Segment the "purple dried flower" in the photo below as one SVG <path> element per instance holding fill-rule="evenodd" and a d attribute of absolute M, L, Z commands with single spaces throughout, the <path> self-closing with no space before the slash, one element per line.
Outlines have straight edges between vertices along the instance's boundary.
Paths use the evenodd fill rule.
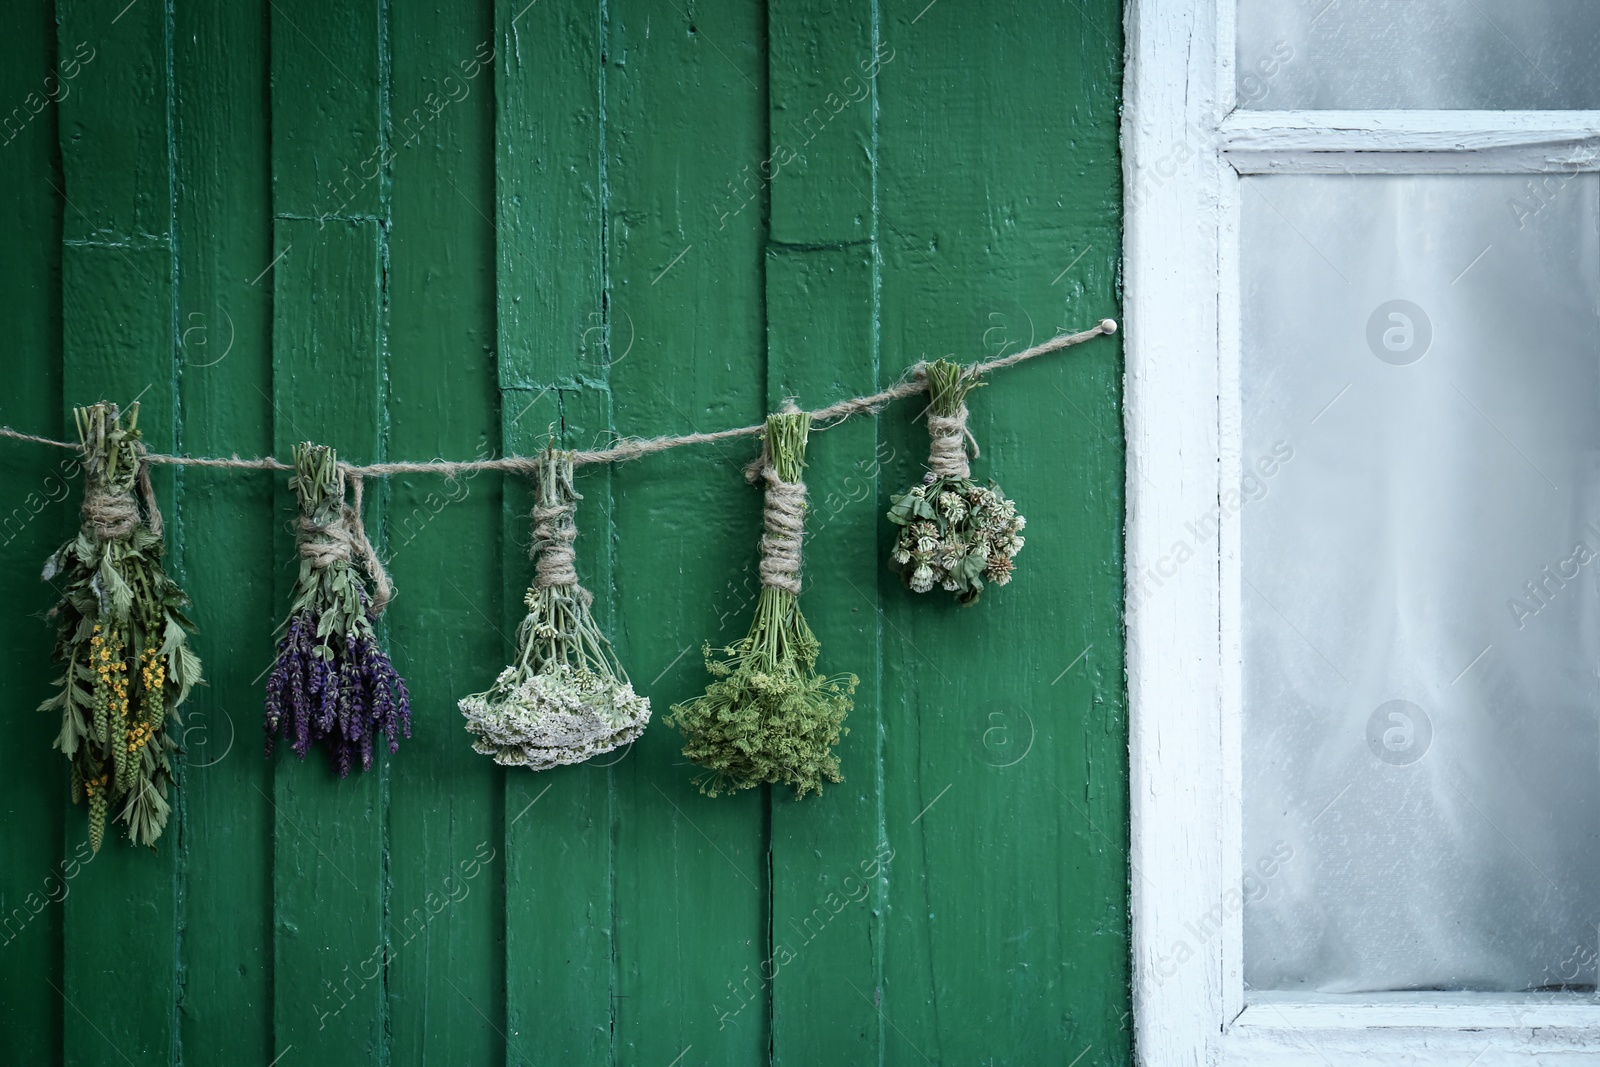
<path fill-rule="evenodd" d="M 320 620 L 309 608 L 291 617 L 266 685 L 266 751 L 270 757 L 277 737 L 293 737 L 293 750 L 304 760 L 314 741 L 326 747 L 340 777 L 347 776 L 357 761 L 364 770 L 372 768 L 374 739 L 381 731 L 392 755 L 398 751 L 400 734 L 411 737 L 409 695 L 405 684 L 371 633 L 331 634 L 320 640 L 315 638 Z M 362 620 L 370 629 L 371 617 Z"/>

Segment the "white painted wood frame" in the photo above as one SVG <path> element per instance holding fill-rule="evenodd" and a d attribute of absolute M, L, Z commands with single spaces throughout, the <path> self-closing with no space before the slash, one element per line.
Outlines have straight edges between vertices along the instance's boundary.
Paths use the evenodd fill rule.
<path fill-rule="evenodd" d="M 1127 498 L 1127 648 L 1130 701 L 1132 938 L 1136 1056 L 1146 1066 L 1346 1067 L 1357 1063 L 1455 1066 L 1600 1063 L 1600 1006 L 1534 995 L 1428 994 L 1330 998 L 1256 997 L 1246 1006 L 1242 976 L 1241 739 L 1240 563 L 1237 512 L 1221 507 L 1224 491 L 1238 486 L 1240 453 L 1238 199 L 1241 173 L 1533 173 L 1600 169 L 1600 112 L 1389 111 L 1243 112 L 1234 110 L 1234 0 L 1128 0 L 1124 121 Z M 1171 550 L 1181 542 L 1196 554 L 1180 567 Z"/>

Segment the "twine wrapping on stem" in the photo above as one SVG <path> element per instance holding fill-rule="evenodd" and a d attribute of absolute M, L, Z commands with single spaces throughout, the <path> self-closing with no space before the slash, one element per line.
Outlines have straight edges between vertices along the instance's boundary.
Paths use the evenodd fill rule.
<path fill-rule="evenodd" d="M 342 501 L 347 476 L 352 488 L 354 500 L 349 504 L 341 504 L 338 510 L 324 521 L 302 510 L 295 520 L 298 554 L 317 570 L 322 570 L 337 562 L 349 562 L 353 556 L 360 559 L 375 585 L 369 608 L 373 616 L 380 616 L 393 597 L 393 585 L 365 531 L 362 516 L 364 482 L 362 474 L 342 462 L 337 465 L 336 492 Z"/>
<path fill-rule="evenodd" d="M 760 559 L 759 570 L 763 586 L 781 590 L 798 596 L 801 591 L 800 575 L 803 561 L 803 543 L 807 488 L 799 476 L 800 466 L 792 466 L 791 479 L 786 479 L 773 460 L 771 432 L 763 434 L 760 453 L 744 468 L 745 478 L 750 484 L 764 484 L 763 534 L 759 541 Z M 801 412 L 792 400 L 785 403 L 780 413 L 785 416 L 806 415 L 805 426 L 809 433 L 810 414 Z M 791 469 L 791 463 L 785 460 L 784 469 Z"/>
<path fill-rule="evenodd" d="M 763 586 L 778 589 L 798 596 L 801 591 L 802 550 L 807 488 L 803 481 L 785 481 L 772 466 L 768 465 L 760 472 L 765 484 L 763 520 L 765 531 L 759 543 L 761 558 L 759 569 Z"/>
<path fill-rule="evenodd" d="M 973 442 L 973 457 L 977 456 L 979 451 L 967 425 L 969 413 L 964 401 L 951 415 L 942 415 L 932 410 L 928 412 L 927 421 L 930 438 L 929 468 L 937 478 L 970 478 L 970 468 L 966 446 L 968 440 Z"/>
<path fill-rule="evenodd" d="M 583 498 L 571 486 L 571 467 L 570 463 L 550 468 L 547 476 L 561 479 L 564 475 L 566 483 L 547 499 L 542 498 L 535 504 L 532 515 L 534 523 L 529 555 L 535 560 L 535 588 L 547 588 L 553 586 L 570 586 L 581 590 L 575 566 L 576 559 L 574 545 L 577 535 L 575 519 L 576 501 Z"/>
<path fill-rule="evenodd" d="M 81 511 L 84 527 L 97 541 L 106 542 L 126 539 L 139 524 L 140 513 L 131 488 L 111 492 L 99 485 L 86 486 Z"/>
<path fill-rule="evenodd" d="M 146 523 L 154 537 L 163 537 L 164 525 L 150 479 L 148 454 L 137 432 L 138 402 L 130 406 L 127 428 L 120 427 L 116 404 L 105 405 L 105 419 L 87 418 L 82 423 L 84 462 L 87 474 L 81 512 L 84 529 L 101 542 L 124 540 L 130 537 L 141 521 L 141 514 L 134 493 L 136 487 L 144 502 Z M 134 465 L 132 470 L 87 470 L 91 464 L 116 463 L 111 457 L 125 448 Z"/>

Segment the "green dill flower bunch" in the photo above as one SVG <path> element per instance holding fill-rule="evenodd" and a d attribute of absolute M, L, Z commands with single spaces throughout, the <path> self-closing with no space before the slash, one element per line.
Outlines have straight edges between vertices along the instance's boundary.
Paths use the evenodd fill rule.
<path fill-rule="evenodd" d="M 476 750 L 501 764 L 542 770 L 578 762 L 627 744 L 639 737 L 651 717 L 649 699 L 636 694 L 609 643 L 591 616 L 592 595 L 578 584 L 574 556 L 576 492 L 574 488 L 572 454 L 547 448 L 538 460 L 532 553 L 537 557 L 535 582 L 524 597 L 528 612 L 516 635 L 517 656 L 488 691 L 458 701 Z"/>
<path fill-rule="evenodd" d="M 59 625 L 54 657 L 66 666 L 57 691 L 39 710 L 59 711 L 63 721 L 55 745 L 71 762 L 71 789 L 74 802 L 88 800 L 90 847 L 99 851 L 108 817 L 123 823 L 133 844 L 153 846 L 164 830 L 170 812 L 169 793 L 175 786 L 171 757 L 179 750 L 172 727 L 178 723 L 177 709 L 201 678 L 200 662 L 186 642 L 192 626 L 183 613 L 188 598 L 164 572 L 162 522 L 149 481 L 134 403 L 124 426 L 116 405 L 104 403 L 74 410 L 82 447 L 85 484 L 80 533 L 47 560 L 43 580 L 57 582 L 63 597 L 50 613 Z"/>
<path fill-rule="evenodd" d="M 685 735 L 684 755 L 709 771 L 697 780 L 702 792 L 712 796 L 768 784 L 793 785 L 798 797 L 821 793 L 823 782 L 843 781 L 834 747 L 847 729 L 843 726 L 859 679 L 854 675 L 822 676 L 814 669 L 821 647 L 798 607 L 806 487 L 800 480 L 811 416 L 804 412 L 785 412 L 768 417 L 760 477 L 766 482 L 765 533 L 761 540 L 763 583 L 749 635 L 729 648 L 703 650 L 712 681 L 701 696 L 673 707 L 667 721 Z"/>
<path fill-rule="evenodd" d="M 887 518 L 901 528 L 890 557 L 891 567 L 901 574 L 911 591 L 925 594 L 936 587 L 953 593 L 964 606 L 977 602 L 986 582 L 1003 586 L 1011 580 L 1014 558 L 1024 545 L 1025 519 L 994 483 L 982 487 L 971 480 L 966 448 L 968 438 L 966 396 L 980 384 L 975 373 L 941 359 L 926 366 L 929 393 L 930 470 L 923 482 L 892 498 Z"/>

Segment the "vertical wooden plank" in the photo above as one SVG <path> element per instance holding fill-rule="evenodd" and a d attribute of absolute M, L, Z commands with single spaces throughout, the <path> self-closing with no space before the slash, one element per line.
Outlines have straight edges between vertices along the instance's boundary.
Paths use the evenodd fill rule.
<path fill-rule="evenodd" d="M 723 192 L 766 156 L 765 15 L 759 6 L 721 1 L 668 7 L 636 0 L 611 2 L 606 57 L 607 170 L 613 395 L 619 432 L 644 435 L 750 424 L 763 416 L 763 193 L 736 215 Z M 618 789 L 616 1059 L 625 1063 L 757 1064 L 769 1054 L 768 998 L 759 978 L 769 927 L 765 799 L 762 791 L 712 799 L 699 795 L 678 733 L 657 721 L 615 768 Z M 617 604 L 627 605 L 616 632 L 625 663 L 659 715 L 705 687 L 701 643 L 726 644 L 741 636 L 753 610 L 727 593 L 754 564 L 761 498 L 741 477 L 754 441 L 676 450 L 614 469 Z M 624 329 L 633 345 L 622 355 Z"/>
<path fill-rule="evenodd" d="M 0 792 L 0 995 L 0 1061 L 47 1065 L 61 1062 L 62 906 L 88 875 L 80 861 L 81 823 L 64 839 L 62 798 L 66 790 L 66 762 L 51 746 L 60 723 L 35 709 L 50 693 L 54 672 L 47 667 L 54 630 L 40 622 L 53 600 L 52 590 L 38 579 L 38 568 L 74 522 L 75 455 L 39 446 L 7 447 L 0 460 L 0 599 L 11 608 L 0 621 L 0 662 L 9 680 L 0 709 L 0 756 L 9 770 Z M 0 423 L 59 440 L 62 431 L 60 375 L 60 178 L 57 165 L 55 100 L 71 95 L 74 78 L 63 81 L 57 67 L 55 26 L 50 10 L 41 5 L 14 11 L 0 45 L 0 99 L 17 103 L 0 124 L 0 156 L 12 180 L 0 204 L 0 307 L 7 308 L 7 387 L 0 395 Z"/>
<path fill-rule="evenodd" d="M 883 1008 L 885 1062 L 1130 1062 L 1126 928 L 1126 729 L 1120 617 L 1122 478 L 1118 349 L 1113 341 L 1100 342 L 1007 371 L 973 398 L 972 430 L 983 449 L 974 472 L 997 480 L 1030 520 L 1016 580 L 970 608 L 904 591 L 895 576 L 880 571 L 885 607 L 885 774 L 889 835 L 897 850 L 890 886 Z M 884 35 L 896 57 L 880 71 L 885 374 L 952 349 L 962 361 L 1012 351 L 1111 314 L 1116 295 L 1120 191 L 1116 141 L 1121 49 L 1117 3 L 1093 0 L 1065 7 L 1013 4 L 1003 14 L 948 4 L 902 9 L 886 20 Z M 886 491 L 921 474 L 926 430 L 899 407 L 884 422 L 902 458 L 885 477 Z"/>
<path fill-rule="evenodd" d="M 166 4 L 142 4 L 120 12 L 81 0 L 70 0 L 58 6 L 57 66 L 92 58 L 58 106 L 66 213 L 63 226 L 63 378 L 65 407 L 104 399 L 141 403 L 139 423 L 152 450 L 170 450 L 177 442 L 173 280 L 171 138 L 169 68 L 172 48 Z M 176 871 L 181 819 L 172 819 L 154 855 L 113 834 L 64 905 L 63 1044 L 65 1062 L 102 1062 L 119 1055 L 137 1064 L 165 1063 L 174 1055 L 176 982 Z M 85 814 L 80 806 L 67 812 L 66 846 L 69 852 L 84 838 Z M 155 478 L 162 509 L 174 514 L 173 477 L 166 471 Z M 174 529 L 167 538 L 175 560 L 182 557 Z"/>
<path fill-rule="evenodd" d="M 503 387 L 536 389 L 557 381 L 571 381 L 581 370 L 604 380 L 604 358 L 598 352 L 604 330 L 602 239 L 603 137 L 602 2 L 542 6 L 522 0 L 496 0 L 497 87 L 496 169 L 497 279 L 500 291 L 498 363 Z"/>
<path fill-rule="evenodd" d="M 186 585 L 198 608 L 209 685 L 195 690 L 184 710 L 185 773 L 182 800 L 185 851 L 180 892 L 180 1033 L 183 1058 L 192 1063 L 271 1060 L 272 772 L 260 755 L 260 673 L 270 660 L 279 602 L 274 594 L 273 475 L 196 469 L 185 472 L 181 517 Z M 249 2 L 216 6 L 180 0 L 174 11 L 177 188 L 178 346 L 185 449 L 199 455 L 263 455 L 272 452 L 270 279 L 257 277 L 272 259 L 267 93 L 266 2 Z"/>
<path fill-rule="evenodd" d="M 837 7 L 811 0 L 768 4 L 769 151 L 753 173 L 771 188 L 771 241 L 778 245 L 868 244 L 875 237 L 876 75 L 886 60 L 892 62 L 894 47 L 878 39 L 878 12 L 875 0 L 859 0 Z"/>
<path fill-rule="evenodd" d="M 583 447 L 610 427 L 606 303 L 604 287 L 602 4 L 530 5 L 524 0 L 501 0 L 495 5 L 499 50 L 496 173 L 499 359 L 504 447 L 530 454 L 554 433 L 563 447 Z M 540 772 L 511 768 L 504 773 L 506 877 L 506 1062 L 606 1062 L 611 1059 L 613 1020 L 612 804 L 608 756 L 589 764 Z M 580 471 L 578 567 L 604 625 L 609 581 L 609 474 L 604 471 Z M 506 494 L 504 633 L 513 634 L 525 611 L 521 598 L 531 577 L 529 487 L 518 478 Z"/>
<path fill-rule="evenodd" d="M 855 673 L 862 679 L 839 751 L 844 782 L 803 803 L 776 789 L 771 797 L 772 917 L 767 970 L 771 986 L 773 1063 L 879 1063 L 880 1056 L 881 911 L 889 846 L 883 823 L 879 684 L 882 629 L 878 609 L 878 474 L 889 452 L 879 452 L 876 420 L 864 419 L 812 437 L 805 476 L 811 493 L 802 606 L 822 645 L 821 671 Z M 876 75 L 880 63 L 874 2 L 840 6 L 817 2 L 769 4 L 771 238 L 767 250 L 766 299 L 769 409 L 791 396 L 809 408 L 878 389 L 876 204 Z"/>
<path fill-rule="evenodd" d="M 270 22 L 273 208 L 273 387 L 275 452 L 286 457 L 301 439 L 333 445 L 345 461 L 368 462 L 383 454 L 384 202 L 382 192 L 391 149 L 382 120 L 386 98 L 385 7 L 380 1 L 329 5 L 306 0 L 272 0 Z M 375 1062 L 387 1051 L 384 996 L 387 757 L 380 754 L 374 770 L 339 780 L 320 751 L 301 764 L 281 749 L 274 768 L 274 1055 L 304 1057 L 307 1062 Z M 292 540 L 279 522 L 277 604 L 284 611 L 294 577 Z M 292 497 L 280 478 L 278 515 L 292 514 Z M 369 532 L 385 494 L 376 486 L 368 507 Z"/>
<path fill-rule="evenodd" d="M 386 52 L 384 6 L 376 0 L 323 5 L 302 0 L 272 1 L 270 25 L 272 93 L 272 176 L 275 213 L 280 217 L 378 220 L 384 217 L 386 176 L 394 149 L 424 125 L 420 115 L 387 114 L 388 57 Z"/>
<path fill-rule="evenodd" d="M 454 702 L 486 685 L 503 666 L 499 553 L 500 475 L 472 473 L 451 480 L 429 475 L 391 478 L 386 527 L 389 571 L 400 593 L 388 615 L 391 655 L 410 688 L 415 728 L 390 769 L 389 1023 L 394 1063 L 501 1063 L 504 1040 L 501 922 L 503 866 L 500 775 L 492 762 L 472 751 Z M 389 269 L 392 289 L 388 366 L 389 448 L 397 457 L 484 457 L 498 451 L 498 395 L 494 362 L 493 37 L 491 9 L 391 0 L 395 133 Z"/>

